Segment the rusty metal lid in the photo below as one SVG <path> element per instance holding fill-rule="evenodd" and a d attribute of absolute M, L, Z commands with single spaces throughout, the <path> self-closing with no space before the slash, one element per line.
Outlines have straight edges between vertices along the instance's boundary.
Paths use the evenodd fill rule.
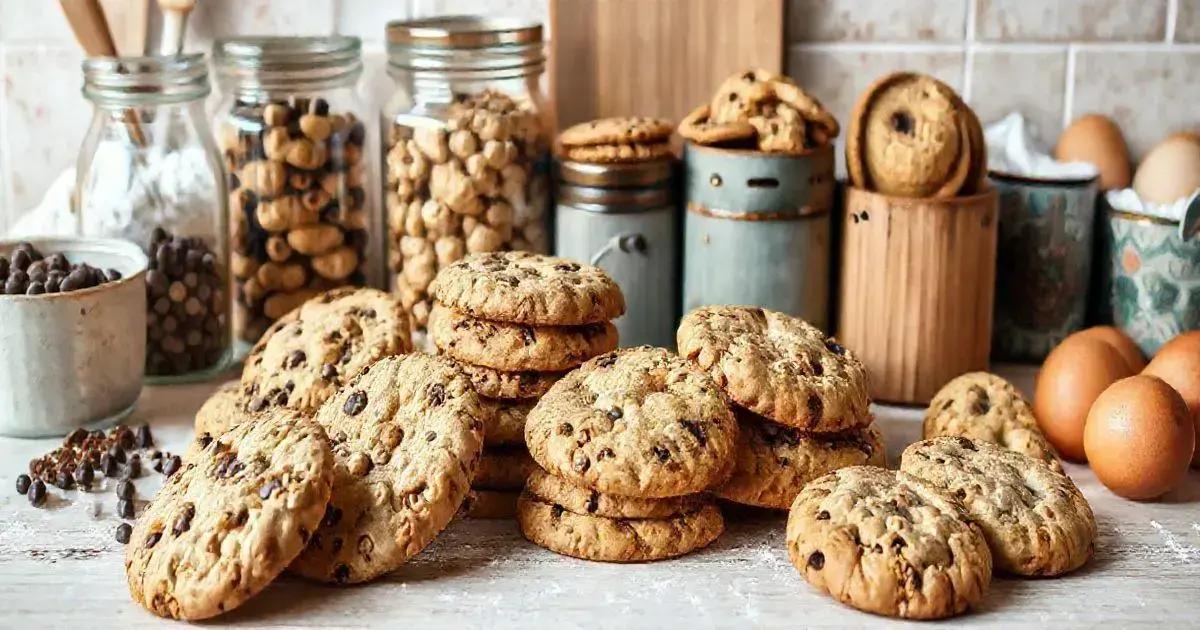
<path fill-rule="evenodd" d="M 590 212 L 620 214 L 644 212 L 674 205 L 674 193 L 669 187 L 615 188 L 603 188 L 559 183 L 556 192 L 556 199 L 559 204 Z"/>
<path fill-rule="evenodd" d="M 558 180 L 571 185 L 605 188 L 635 188 L 661 186 L 668 184 L 672 177 L 675 163 L 674 159 L 661 159 L 649 161 L 626 163 L 610 163 L 604 164 L 562 160 L 556 161 L 556 175 Z"/>

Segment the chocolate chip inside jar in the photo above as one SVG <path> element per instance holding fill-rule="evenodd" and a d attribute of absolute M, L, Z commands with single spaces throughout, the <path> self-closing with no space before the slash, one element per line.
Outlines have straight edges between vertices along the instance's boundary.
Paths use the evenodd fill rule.
<path fill-rule="evenodd" d="M 225 359 L 230 348 L 228 293 L 225 284 L 226 273 L 219 257 L 203 239 L 177 236 L 159 227 L 153 230 L 148 248 L 149 268 L 146 275 L 147 303 L 147 328 L 146 373 L 153 376 L 176 376 L 218 367 Z M 131 432 L 128 441 L 132 444 L 134 437 Z"/>
<path fill-rule="evenodd" d="M 222 145 L 231 192 L 229 206 L 233 248 L 232 263 L 235 291 L 235 332 L 246 343 L 255 342 L 272 322 L 320 292 L 343 285 L 366 285 L 370 214 L 367 206 L 365 149 L 366 131 L 363 122 L 350 111 L 339 111 L 324 98 L 295 97 L 265 102 L 237 100 L 223 130 Z"/>
<path fill-rule="evenodd" d="M 419 330 L 426 326 L 433 301 L 426 290 L 439 270 L 470 253 L 510 250 L 547 251 L 545 215 L 549 198 L 545 166 L 548 145 L 535 107 L 494 90 L 485 90 L 476 94 L 461 94 L 438 118 L 401 117 L 390 126 L 385 164 L 388 261 L 392 285 Z"/>

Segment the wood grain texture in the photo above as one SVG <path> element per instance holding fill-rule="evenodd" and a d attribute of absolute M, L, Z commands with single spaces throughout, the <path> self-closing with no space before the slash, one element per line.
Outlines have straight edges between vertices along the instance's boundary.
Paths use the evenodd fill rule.
<path fill-rule="evenodd" d="M 597 628 L 894 627 L 896 622 L 843 607 L 807 585 L 788 561 L 784 541 L 785 515 L 727 508 L 728 531 L 708 549 L 671 561 L 629 565 L 594 563 L 559 556 L 524 541 L 512 521 L 456 520 L 428 549 L 377 583 L 339 589 L 285 575 L 242 607 L 215 620 L 220 626 L 310 628 Z M 1194 627 L 1200 616 L 1200 508 L 1200 471 L 1191 470 L 1184 484 L 1158 502 L 1132 502 L 1118 498 L 1103 488 L 1085 465 L 1065 465 L 1094 508 L 1099 528 L 1096 556 L 1079 571 L 1059 579 L 1026 580 L 997 577 L 980 609 L 952 621 L 953 627 L 1034 628 L 1159 626 L 1165 628 Z M 53 446 L 57 440 L 0 440 L 0 628 L 155 628 L 168 625 L 130 601 L 125 583 L 122 546 L 113 540 L 115 497 L 111 487 L 85 494 L 51 489 L 48 507 L 36 510 L 12 490 L 14 479 L 29 459 Z M 191 436 L 191 416 L 217 383 L 147 388 L 131 422 L 151 422 L 160 447 L 179 453 Z M 920 410 L 875 405 L 873 409 L 888 446 L 889 462 L 895 466 L 904 447 L 921 437 Z M 1029 394 L 1034 369 L 999 370 Z M 160 477 L 152 474 L 137 481 L 139 503 L 155 491 Z"/>
<path fill-rule="evenodd" d="M 560 127 L 599 117 L 619 115 L 663 116 L 677 121 L 689 111 L 709 99 L 720 81 L 730 74 L 753 66 L 781 72 L 784 52 L 784 0 L 550 0 L 552 47 L 551 89 Z"/>
<path fill-rule="evenodd" d="M 896 198 L 847 187 L 842 233 L 840 305 L 838 339 L 857 353 L 869 370 L 871 397 L 882 401 L 925 404 L 946 381 L 965 372 L 987 368 L 991 342 L 997 234 L 996 191 L 966 198 L 929 200 Z"/>

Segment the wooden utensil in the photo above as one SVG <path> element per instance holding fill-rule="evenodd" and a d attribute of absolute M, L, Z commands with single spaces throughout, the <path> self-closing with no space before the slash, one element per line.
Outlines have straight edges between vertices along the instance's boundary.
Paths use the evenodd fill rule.
<path fill-rule="evenodd" d="M 195 8 L 196 0 L 158 0 L 158 5 L 163 15 L 163 25 L 160 50 L 163 55 L 179 55 L 183 50 L 186 31 L 186 21 L 191 11 Z"/>
<path fill-rule="evenodd" d="M 149 21 L 149 0 L 99 0 L 108 23 L 117 53 L 121 56 L 144 56 L 147 52 L 147 41 Z"/>
<path fill-rule="evenodd" d="M 117 57 L 117 52 L 105 14 L 98 0 L 60 0 L 61 7 L 79 43 L 89 57 Z M 147 142 L 144 134 L 133 110 L 125 110 L 124 119 L 129 131 L 131 139 L 139 146 L 146 146 Z"/>
<path fill-rule="evenodd" d="M 733 73 L 753 66 L 780 72 L 783 66 L 784 42 L 784 0 L 551 0 L 550 19 L 552 26 L 551 93 L 561 127 L 602 116 L 625 115 L 663 116 L 678 121 L 693 108 L 709 99 L 721 80 Z"/>

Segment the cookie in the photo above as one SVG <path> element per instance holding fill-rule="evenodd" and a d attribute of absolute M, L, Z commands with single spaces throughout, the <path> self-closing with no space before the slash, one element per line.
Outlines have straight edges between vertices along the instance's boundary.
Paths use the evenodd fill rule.
<path fill-rule="evenodd" d="M 460 362 L 459 366 L 470 379 L 474 388 L 481 397 L 510 400 L 525 400 L 539 398 L 556 382 L 563 376 L 566 372 L 553 372 L 519 371 L 509 372 L 472 364 Z"/>
<path fill-rule="evenodd" d="M 772 83 L 773 94 L 780 103 L 790 106 L 796 110 L 803 119 L 822 129 L 825 142 L 839 135 L 840 127 L 835 117 L 816 99 L 799 87 L 790 83 L 776 81 Z"/>
<path fill-rule="evenodd" d="M 846 149 L 847 170 L 855 187 L 890 195 L 909 197 L 954 196 L 966 180 L 967 170 L 960 168 L 963 137 L 956 95 L 949 87 L 931 77 L 912 73 L 897 73 L 880 78 L 861 96 L 853 111 Z"/>
<path fill-rule="evenodd" d="M 526 417 L 536 402 L 535 400 L 511 400 L 495 399 L 479 396 L 484 419 L 484 442 L 486 446 L 523 445 Z"/>
<path fill-rule="evenodd" d="M 317 423 L 293 411 L 275 411 L 252 423 L 239 425 L 211 441 L 158 491 L 134 526 L 125 554 L 126 574 L 131 597 L 156 615 L 175 619 L 200 620 L 232 610 L 266 587 L 301 552 L 317 528 L 331 494 L 334 461 L 326 435 Z"/>
<path fill-rule="evenodd" d="M 707 103 L 697 108 L 687 115 L 680 124 L 677 130 L 682 137 L 699 145 L 719 145 L 752 140 L 756 137 L 757 131 L 750 123 L 742 120 L 725 123 L 719 123 L 710 119 L 711 107 Z"/>
<path fill-rule="evenodd" d="M 610 117 L 576 124 L 561 132 L 558 139 L 564 147 L 628 144 L 654 144 L 667 142 L 673 130 L 672 124 L 665 119 L 642 117 Z"/>
<path fill-rule="evenodd" d="M 808 147 L 808 135 L 804 121 L 786 122 L 775 117 L 753 116 L 747 120 L 755 128 L 758 141 L 758 149 L 763 152 L 797 154 L 803 153 Z"/>
<path fill-rule="evenodd" d="M 944 436 L 964 437 L 973 440 L 995 443 L 1004 448 L 1044 461 L 1053 468 L 1062 471 L 1061 465 L 1053 447 L 1044 436 L 1038 425 L 1031 406 L 1012 384 L 999 376 L 984 372 L 974 372 L 961 375 L 947 383 L 935 395 L 926 411 L 923 423 L 923 438 L 928 439 Z"/>
<path fill-rule="evenodd" d="M 810 481 L 840 468 L 859 465 L 886 466 L 886 455 L 880 432 L 873 426 L 833 433 L 806 433 L 770 422 L 743 410 L 734 410 L 740 424 L 735 467 L 729 480 L 711 491 L 718 497 L 741 504 L 786 511 L 801 489 Z"/>
<path fill-rule="evenodd" d="M 543 469 L 576 485 L 607 493 L 645 498 L 677 496 L 699 492 L 724 481 L 731 469 L 738 427 L 716 384 L 696 368 L 664 349 L 644 346 L 612 352 L 590 360 L 555 384 L 529 413 L 526 424 L 526 443 L 532 456 Z"/>
<path fill-rule="evenodd" d="M 479 519 L 510 519 L 516 517 L 516 505 L 520 492 L 514 491 L 505 491 L 473 489 L 468 497 L 464 502 L 460 510 L 460 515 L 466 518 Z"/>
<path fill-rule="evenodd" d="M 623 315 L 626 303 L 619 287 L 602 269 L 567 259 L 518 251 L 471 254 L 451 264 L 440 271 L 430 287 L 431 294 L 447 308 L 479 318 L 497 321 L 542 325 L 581 325 L 609 321 Z"/>
<path fill-rule="evenodd" d="M 976 113 L 955 93 L 955 104 L 961 120 L 966 127 L 965 137 L 969 150 L 963 152 L 962 159 L 966 159 L 969 170 L 962 187 L 959 191 L 958 195 L 972 195 L 982 193 L 988 189 L 987 149 L 986 142 L 981 124 Z"/>
<path fill-rule="evenodd" d="M 578 326 L 538 326 L 526 324 L 500 322 L 472 317 L 449 309 L 435 302 L 428 321 L 428 334 L 441 352 L 460 361 L 504 371 L 564 371 L 578 366 L 588 359 L 616 348 L 618 341 L 617 328 L 608 321 Z"/>
<path fill-rule="evenodd" d="M 607 494 L 575 486 L 560 478 L 549 474 L 536 466 L 531 472 L 525 484 L 525 491 L 532 496 L 561 507 L 576 514 L 616 519 L 665 519 L 696 511 L 711 501 L 704 494 L 697 494 L 657 499 L 643 499 Z"/>
<path fill-rule="evenodd" d="M 482 452 L 483 421 L 478 399 L 465 375 L 448 359 L 418 353 L 386 358 L 370 366 L 326 402 L 316 417 L 332 442 L 335 463 L 332 500 L 306 550 L 290 565 L 292 571 L 313 579 L 341 584 L 362 582 L 391 571 L 422 550 L 450 521 L 467 495 Z"/>
<path fill-rule="evenodd" d="M 609 144 L 569 147 L 565 147 L 563 151 L 563 157 L 568 160 L 577 162 L 612 163 L 641 162 L 662 159 L 675 156 L 669 144 L 664 142 L 656 144 Z"/>
<path fill-rule="evenodd" d="M 776 81 L 782 82 L 791 81 L 776 73 L 762 69 L 754 69 L 730 75 L 720 84 L 710 103 L 711 120 L 717 123 L 727 123 L 741 121 L 758 114 L 762 104 L 775 101 L 774 85 Z"/>
<path fill-rule="evenodd" d="M 195 419 L 195 435 L 219 436 L 248 417 L 254 416 L 245 409 L 249 399 L 243 394 L 243 389 L 240 381 L 231 381 L 221 385 L 203 404 L 196 414 Z"/>
<path fill-rule="evenodd" d="M 724 530 L 724 521 L 718 508 L 708 502 L 695 511 L 663 519 L 616 519 L 577 514 L 527 493 L 522 493 L 517 504 L 517 519 L 524 536 L 533 543 L 560 554 L 587 560 L 611 562 L 642 562 L 676 557 L 702 548 L 712 543 Z"/>
<path fill-rule="evenodd" d="M 853 608 L 882 615 L 914 619 L 937 619 L 959 614 L 981 601 L 991 580 L 992 561 L 982 530 L 968 519 L 963 506 L 932 485 L 906 474 L 873 467 L 848 467 L 812 481 L 799 493 L 790 511 L 785 534 L 791 562 L 810 584 Z"/>
<path fill-rule="evenodd" d="M 523 487 L 528 476 L 537 467 L 523 446 L 502 448 L 491 448 L 484 451 L 474 478 L 471 484 L 473 488 L 489 490 L 519 490 Z"/>
<path fill-rule="evenodd" d="M 902 455 L 900 470 L 940 488 L 963 503 L 970 518 L 982 528 L 997 568 L 1015 574 L 1031 576 L 1057 576 L 1079 568 L 1093 555 L 1097 529 L 1091 506 L 1068 476 L 1042 462 L 987 442 L 977 442 L 961 437 L 942 437 L 911 444 Z"/>
<path fill-rule="evenodd" d="M 346 287 L 320 294 L 276 321 L 256 344 L 246 359 L 242 382 L 250 399 L 248 410 L 254 412 L 271 407 L 285 407 L 314 414 L 327 399 L 365 367 L 384 357 L 410 352 L 412 347 L 408 318 L 399 300 L 382 291 Z"/>
<path fill-rule="evenodd" d="M 754 307 L 732 306 L 712 306 L 695 309 L 683 317 L 677 333 L 678 352 L 711 376 L 733 401 L 751 411 L 781 424 L 813 432 L 837 432 L 862 426 L 870 422 L 865 367 L 854 354 L 807 322 L 778 312 Z"/>

